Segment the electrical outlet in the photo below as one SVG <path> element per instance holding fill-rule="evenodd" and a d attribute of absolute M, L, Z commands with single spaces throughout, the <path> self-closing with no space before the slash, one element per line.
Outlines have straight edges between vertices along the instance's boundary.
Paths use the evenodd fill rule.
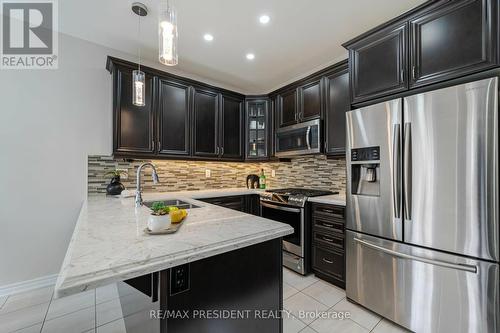
<path fill-rule="evenodd" d="M 275 177 L 276 176 L 276 172 L 273 168 L 271 171 L 271 177 Z"/>
<path fill-rule="evenodd" d="M 206 178 L 210 178 L 211 176 L 211 170 L 210 169 L 206 169 L 205 172 L 205 174 Z"/>
<path fill-rule="evenodd" d="M 175 267 L 170 269 L 170 295 L 177 294 L 189 290 L 190 286 L 190 278 L 189 274 L 190 268 L 189 264 L 185 264 L 180 266 Z"/>
<path fill-rule="evenodd" d="M 119 173 L 120 171 L 120 177 L 123 181 L 124 180 L 128 179 L 128 169 L 116 169 Z"/>

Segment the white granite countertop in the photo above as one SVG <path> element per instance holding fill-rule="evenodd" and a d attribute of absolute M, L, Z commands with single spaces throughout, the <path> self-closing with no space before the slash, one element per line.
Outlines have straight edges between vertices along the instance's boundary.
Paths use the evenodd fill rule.
<path fill-rule="evenodd" d="M 346 206 L 346 199 L 344 195 L 334 194 L 336 195 L 330 195 L 320 196 L 308 198 L 308 201 L 311 202 L 329 204 L 342 206 Z"/>
<path fill-rule="evenodd" d="M 166 235 L 147 235 L 143 233 L 150 211 L 146 206 L 135 209 L 134 198 L 116 198 L 101 196 L 90 196 L 83 204 L 56 284 L 55 295 L 60 297 L 165 269 L 284 236 L 294 231 L 289 225 L 206 203 L 192 199 L 232 195 L 257 194 L 259 190 L 249 189 L 226 189 L 222 190 L 192 191 L 143 194 L 144 201 L 178 199 L 198 205 L 200 208 L 189 209 L 187 218 L 177 233 Z"/>

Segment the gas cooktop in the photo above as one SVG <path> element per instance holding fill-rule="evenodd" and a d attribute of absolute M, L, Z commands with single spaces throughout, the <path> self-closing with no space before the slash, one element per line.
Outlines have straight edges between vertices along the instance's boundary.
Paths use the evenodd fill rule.
<path fill-rule="evenodd" d="M 262 201 L 273 202 L 280 203 L 285 205 L 294 206 L 304 207 L 306 202 L 309 197 L 320 196 L 325 195 L 338 194 L 338 192 L 335 192 L 323 190 L 310 189 L 302 188 L 286 188 L 282 189 L 275 189 L 267 190 L 260 195 Z"/>

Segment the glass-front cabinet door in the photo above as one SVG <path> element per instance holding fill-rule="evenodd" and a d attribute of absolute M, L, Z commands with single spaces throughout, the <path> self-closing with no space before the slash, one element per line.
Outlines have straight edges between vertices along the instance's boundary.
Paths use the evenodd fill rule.
<path fill-rule="evenodd" d="M 248 100 L 246 104 L 246 159 L 265 159 L 269 158 L 269 121 L 268 100 L 263 99 L 261 100 Z"/>

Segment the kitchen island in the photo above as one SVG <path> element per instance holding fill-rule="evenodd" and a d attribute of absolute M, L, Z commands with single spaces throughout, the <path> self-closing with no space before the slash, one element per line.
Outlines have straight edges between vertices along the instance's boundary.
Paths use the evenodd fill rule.
<path fill-rule="evenodd" d="M 144 201 L 179 199 L 200 207 L 188 210 L 188 216 L 176 234 L 151 236 L 143 233 L 150 211 L 146 206 L 135 208 L 133 198 L 113 198 L 101 196 L 89 197 L 83 205 L 57 281 L 55 295 L 59 297 L 118 282 L 123 281 L 151 297 L 152 309 L 157 310 L 151 317 L 159 317 L 164 320 L 157 320 L 159 331 L 180 332 L 194 332 L 207 331 L 216 328 L 228 331 L 250 332 L 258 331 L 281 332 L 283 323 L 279 317 L 260 319 L 261 313 L 278 312 L 282 309 L 282 266 L 281 238 L 294 230 L 288 225 L 199 201 L 191 198 L 209 197 L 214 192 L 203 195 L 194 192 L 143 194 Z M 189 316 L 170 318 L 164 314 L 179 311 Z M 231 318 L 213 318 L 215 314 L 230 313 Z M 237 310 L 239 319 L 231 319 Z M 214 310 L 209 319 L 203 316 Z M 219 197 L 229 192 L 216 192 Z"/>

